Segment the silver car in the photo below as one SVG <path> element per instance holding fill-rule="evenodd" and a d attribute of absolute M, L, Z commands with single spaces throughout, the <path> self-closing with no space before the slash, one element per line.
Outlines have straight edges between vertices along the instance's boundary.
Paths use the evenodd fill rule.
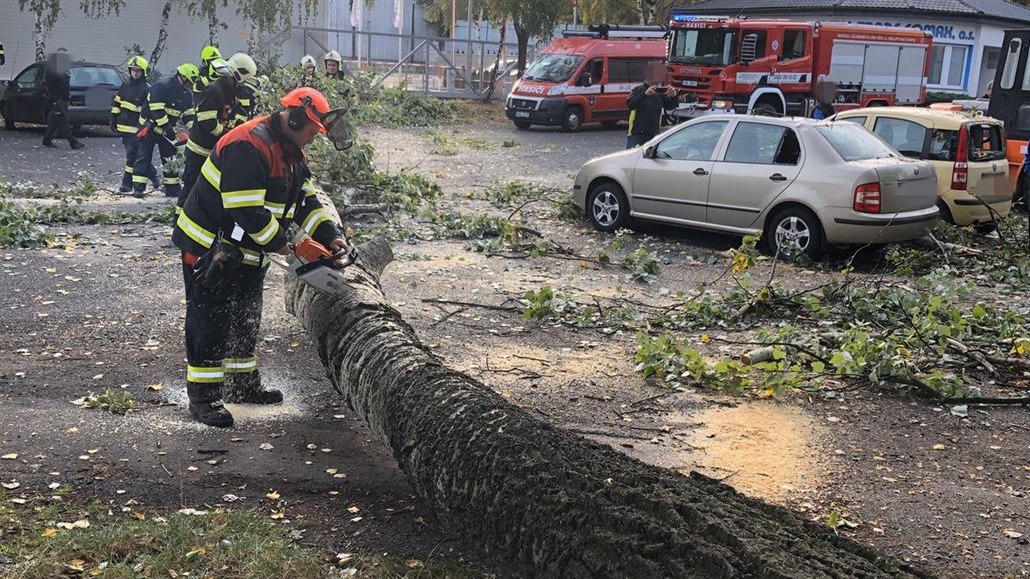
<path fill-rule="evenodd" d="M 623 227 L 632 218 L 729 233 L 761 235 L 770 252 L 791 255 L 803 252 L 818 258 L 828 244 L 856 244 L 897 242 L 922 237 L 938 218 L 936 173 L 930 163 L 903 158 L 876 135 L 855 123 L 734 115 L 698 118 L 661 134 L 642 147 L 596 158 L 583 165 L 575 180 L 573 198 L 597 229 L 610 232 Z"/>

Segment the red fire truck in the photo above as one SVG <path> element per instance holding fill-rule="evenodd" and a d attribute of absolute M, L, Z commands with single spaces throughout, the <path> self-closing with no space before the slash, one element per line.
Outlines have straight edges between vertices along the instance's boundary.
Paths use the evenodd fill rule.
<path fill-rule="evenodd" d="M 690 117 L 718 112 L 800 115 L 806 116 L 816 103 L 812 97 L 816 82 L 821 78 L 838 84 L 838 95 L 834 106 L 839 110 L 868 106 L 920 104 L 925 99 L 925 85 L 930 63 L 931 35 L 920 30 L 826 22 L 818 23 L 778 20 L 755 20 L 700 16 L 673 12 L 667 66 L 670 83 L 677 87 L 684 102 L 677 111 L 677 116 Z"/>

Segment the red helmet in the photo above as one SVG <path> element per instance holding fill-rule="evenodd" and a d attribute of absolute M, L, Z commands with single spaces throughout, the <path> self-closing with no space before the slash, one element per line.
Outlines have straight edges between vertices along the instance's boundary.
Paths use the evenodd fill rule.
<path fill-rule="evenodd" d="M 304 109 L 309 119 L 319 127 L 321 133 L 326 133 L 325 121 L 327 116 L 332 112 L 329 104 L 327 100 L 321 93 L 314 89 L 309 87 L 299 87 L 286 94 L 280 101 L 283 106 L 288 107 L 299 107 Z"/>

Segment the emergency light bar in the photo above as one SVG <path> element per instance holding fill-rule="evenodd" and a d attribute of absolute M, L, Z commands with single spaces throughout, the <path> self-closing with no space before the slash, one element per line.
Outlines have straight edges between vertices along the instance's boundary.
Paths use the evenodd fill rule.
<path fill-rule="evenodd" d="M 563 37 L 579 37 L 604 39 L 617 38 L 627 39 L 664 38 L 669 30 L 666 26 L 654 25 L 655 26 L 635 25 L 602 24 L 589 26 L 587 30 L 563 30 Z"/>
<path fill-rule="evenodd" d="M 723 21 L 735 18 L 730 16 L 725 16 L 685 14 L 673 14 L 671 18 L 672 22 L 688 22 L 711 21 Z M 735 19 L 745 20 L 747 16 L 739 16 Z"/>

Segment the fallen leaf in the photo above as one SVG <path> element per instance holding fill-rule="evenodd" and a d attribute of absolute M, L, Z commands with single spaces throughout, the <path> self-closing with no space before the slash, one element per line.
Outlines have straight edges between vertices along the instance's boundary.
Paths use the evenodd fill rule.
<path fill-rule="evenodd" d="M 26 499 L 18 498 L 14 498 L 10 499 L 10 502 L 15 504 L 22 505 L 26 503 Z"/>
<path fill-rule="evenodd" d="M 328 469 L 326 469 L 325 473 L 332 475 L 336 474 L 338 471 L 338 469 L 332 468 Z"/>
<path fill-rule="evenodd" d="M 410 568 L 420 568 L 424 566 L 424 564 L 421 560 L 415 559 L 409 559 L 404 562 Z"/>
<path fill-rule="evenodd" d="M 353 559 L 353 555 L 350 553 L 341 553 L 337 555 L 337 563 L 340 564 L 349 562 Z"/>
<path fill-rule="evenodd" d="M 942 444 L 936 444 L 932 446 L 932 450 L 945 450 L 946 446 Z"/>
<path fill-rule="evenodd" d="M 1022 538 L 1023 534 L 1011 529 L 1004 529 L 1003 533 L 1006 537 L 1014 539 Z"/>
<path fill-rule="evenodd" d="M 85 561 L 80 559 L 73 559 L 65 563 L 65 567 L 71 571 L 80 572 L 84 571 L 85 565 Z"/>
<path fill-rule="evenodd" d="M 272 491 L 274 492 L 266 493 L 265 497 L 270 500 L 278 500 L 280 497 L 279 493 Z"/>
<path fill-rule="evenodd" d="M 199 516 L 200 515 L 205 515 L 209 512 L 205 510 L 198 510 L 191 508 L 180 509 L 178 512 L 179 514 Z"/>
<path fill-rule="evenodd" d="M 41 536 L 45 538 L 49 538 L 57 535 L 57 530 L 53 528 L 46 528 L 41 535 Z"/>
<path fill-rule="evenodd" d="M 7 454 L 0 456 L 0 459 L 14 460 L 18 458 L 18 454 L 16 453 L 9 453 L 11 454 Z"/>
<path fill-rule="evenodd" d="M 347 508 L 347 511 L 353 514 L 360 512 L 360 508 L 356 506 L 352 506 Z"/>
<path fill-rule="evenodd" d="M 186 553 L 185 558 L 190 559 L 195 557 L 202 556 L 206 554 L 206 550 L 203 548 L 197 548 Z"/>
<path fill-rule="evenodd" d="M 273 512 L 270 517 L 271 519 L 275 520 L 279 520 L 284 519 L 285 515 L 283 511 L 276 511 L 278 512 Z"/>
<path fill-rule="evenodd" d="M 68 428 L 65 432 L 68 434 L 75 434 L 79 431 L 77 427 L 70 427 L 72 428 Z"/>
<path fill-rule="evenodd" d="M 269 443 L 262 443 L 259 447 L 260 450 L 271 450 L 275 447 Z"/>
<path fill-rule="evenodd" d="M 0 483 L 0 486 L 7 490 L 13 490 L 18 488 L 21 486 L 19 482 L 13 481 L 15 482 L 5 483 Z"/>
<path fill-rule="evenodd" d="M 148 391 L 152 391 L 156 392 L 161 391 L 164 387 L 164 385 L 160 383 L 156 383 L 158 384 L 153 384 L 147 385 L 145 389 Z"/>

